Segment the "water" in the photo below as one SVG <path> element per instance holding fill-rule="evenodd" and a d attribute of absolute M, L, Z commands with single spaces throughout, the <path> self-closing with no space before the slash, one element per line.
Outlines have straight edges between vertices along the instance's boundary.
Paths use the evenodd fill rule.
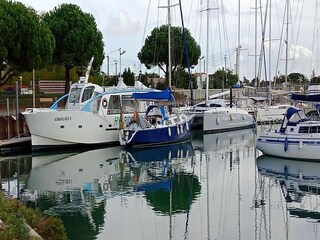
<path fill-rule="evenodd" d="M 8 195 L 18 198 L 27 206 L 40 209 L 45 214 L 58 216 L 63 220 L 69 239 L 244 239 L 248 240 L 265 239 L 320 239 L 320 200 L 319 195 L 320 167 L 318 163 L 285 160 L 263 156 L 254 147 L 256 133 L 251 129 L 236 132 L 204 135 L 195 132 L 192 137 L 192 141 L 160 148 L 124 151 L 117 147 L 85 151 L 30 155 L 6 156 L 0 162 L 2 187 Z"/>

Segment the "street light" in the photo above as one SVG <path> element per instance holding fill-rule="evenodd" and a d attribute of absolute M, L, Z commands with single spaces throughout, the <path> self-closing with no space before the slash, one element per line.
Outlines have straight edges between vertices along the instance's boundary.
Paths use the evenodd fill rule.
<path fill-rule="evenodd" d="M 199 63 L 200 67 L 199 65 L 200 69 L 200 74 L 201 72 L 201 60 L 205 58 L 203 55 L 199 60 Z"/>
<path fill-rule="evenodd" d="M 118 48 L 106 54 L 107 60 L 107 74 L 109 77 L 109 69 L 110 59 L 109 55 L 118 51 L 119 51 L 120 57 L 120 72 L 121 72 L 121 55 L 125 53 L 126 52 L 125 50 L 121 51 L 121 48 Z M 118 75 L 117 70 L 116 68 L 116 75 Z M 120 73 L 120 77 L 121 77 L 121 73 Z"/>
<path fill-rule="evenodd" d="M 120 67 L 119 79 L 121 79 L 121 55 L 122 55 L 127 52 L 124 50 L 121 51 L 121 48 L 119 48 L 119 59 L 120 57 L 119 66 L 120 64 L 119 69 Z"/>

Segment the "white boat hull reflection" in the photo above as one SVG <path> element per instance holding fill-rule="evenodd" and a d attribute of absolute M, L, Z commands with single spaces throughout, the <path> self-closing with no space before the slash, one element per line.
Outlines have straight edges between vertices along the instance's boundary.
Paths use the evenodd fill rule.
<path fill-rule="evenodd" d="M 291 160 L 266 155 L 262 155 L 256 159 L 258 171 L 261 175 L 270 179 L 272 183 L 279 184 L 285 201 L 288 203 L 287 207 L 290 214 L 291 215 L 301 218 L 305 218 L 314 219 L 318 221 L 320 220 L 320 211 L 318 207 L 320 200 L 320 164 L 317 162 L 313 162 L 305 160 Z"/>

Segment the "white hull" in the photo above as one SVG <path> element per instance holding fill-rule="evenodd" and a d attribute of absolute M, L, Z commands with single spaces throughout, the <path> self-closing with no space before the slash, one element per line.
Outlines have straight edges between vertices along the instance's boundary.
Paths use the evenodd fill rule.
<path fill-rule="evenodd" d="M 222 109 L 221 107 L 216 109 L 211 109 L 204 112 L 203 121 L 203 132 L 219 132 L 228 131 L 247 128 L 255 127 L 255 122 L 252 116 L 245 111 L 241 109 L 231 108 L 227 109 L 227 108 Z"/>
<path fill-rule="evenodd" d="M 113 144 L 118 143 L 119 114 L 103 116 L 90 112 L 75 110 L 42 110 L 44 111 L 30 112 L 25 112 L 24 115 L 31 135 L 32 147 L 34 149 L 38 149 L 50 147 L 60 147 L 81 144 L 91 145 L 92 144 Z"/>
<path fill-rule="evenodd" d="M 48 156 L 40 156 L 32 157 L 32 170 L 31 170 L 27 185 L 28 189 L 32 190 L 49 191 L 61 191 L 73 189 L 83 189 L 84 186 L 94 186 L 100 184 L 107 186 L 106 184 L 109 177 L 118 173 L 119 171 L 119 155 L 120 147 L 113 147 L 109 148 L 105 148 L 88 151 L 70 156 L 66 156 L 58 161 L 48 162 L 47 160 Z"/>
<path fill-rule="evenodd" d="M 313 134 L 297 135 L 288 135 L 276 133 L 264 133 L 259 136 L 257 142 L 256 147 L 261 151 L 266 154 L 286 158 L 295 159 L 320 160 L 319 148 L 320 146 L 320 136 L 316 138 Z"/>

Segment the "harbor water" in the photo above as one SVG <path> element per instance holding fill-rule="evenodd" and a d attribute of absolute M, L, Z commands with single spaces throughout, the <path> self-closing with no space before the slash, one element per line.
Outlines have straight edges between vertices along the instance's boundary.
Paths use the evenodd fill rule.
<path fill-rule="evenodd" d="M 62 219 L 69 239 L 79 240 L 84 239 L 242 239 L 250 240 L 263 239 L 320 240 L 320 164 L 315 162 L 296 161 L 264 156 L 255 148 L 256 134 L 254 128 L 232 132 L 213 134 L 192 133 L 191 141 L 156 148 L 134 149 L 125 150 L 118 146 L 105 148 L 46 153 L 42 152 L 1 156 L 0 167 L 1 186 L 7 195 L 21 200 L 26 206 L 39 209 L 46 215 L 53 215 Z"/>

